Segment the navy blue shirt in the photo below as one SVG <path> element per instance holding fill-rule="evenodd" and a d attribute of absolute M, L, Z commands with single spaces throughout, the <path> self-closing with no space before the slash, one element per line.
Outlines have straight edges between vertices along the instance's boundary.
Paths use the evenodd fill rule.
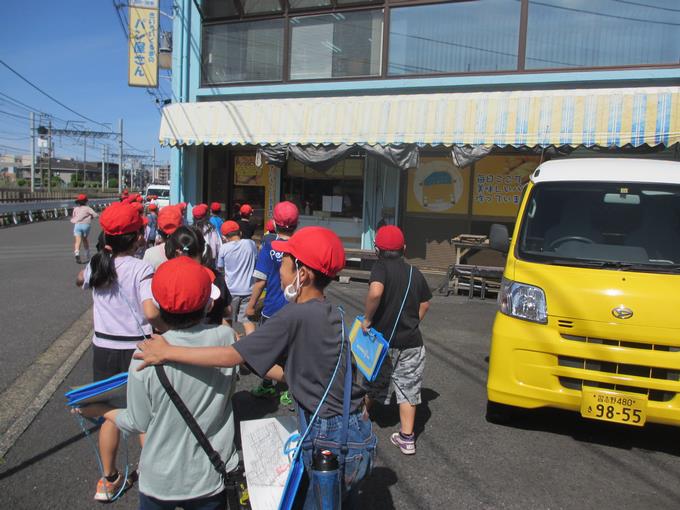
<path fill-rule="evenodd" d="M 262 313 L 265 317 L 270 318 L 277 312 L 287 304 L 281 288 L 281 284 L 279 271 L 283 254 L 283 252 L 278 252 L 273 249 L 270 240 L 265 240 L 260 250 L 254 270 L 253 277 L 257 279 L 266 281 L 266 293 Z"/>

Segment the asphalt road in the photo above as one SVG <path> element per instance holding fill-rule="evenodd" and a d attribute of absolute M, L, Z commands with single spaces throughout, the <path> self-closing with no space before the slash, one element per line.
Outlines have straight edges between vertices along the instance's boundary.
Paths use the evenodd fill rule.
<path fill-rule="evenodd" d="M 73 285 L 80 267 L 76 264 L 73 254 L 73 225 L 67 220 L 56 220 L 0 229 L 0 353 L 0 392 L 4 390 L 64 331 L 91 306 L 91 296 Z M 90 237 L 93 241 L 99 233 L 98 225 L 94 225 Z"/>
<path fill-rule="evenodd" d="M 484 420 L 486 369 L 490 330 L 495 308 L 494 302 L 437 296 L 422 327 L 428 352 L 422 405 L 417 414 L 418 452 L 414 457 L 405 457 L 389 443 L 389 435 L 397 428 L 398 418 L 395 407 L 378 407 L 374 416 L 379 442 L 378 464 L 362 490 L 365 509 L 449 509 L 466 508 L 555 509 L 603 509 L 678 508 L 680 497 L 677 428 L 648 425 L 644 430 L 584 420 L 574 414 L 550 410 L 528 413 L 509 426 L 490 425 Z M 0 508 L 26 509 L 51 508 L 89 509 L 100 506 L 91 499 L 98 476 L 95 456 L 75 421 L 65 410 L 63 395 L 67 388 L 90 380 L 90 355 L 89 350 L 0 464 Z M 258 382 L 254 376 L 242 377 L 235 396 L 236 417 L 248 419 L 289 412 L 270 401 L 253 400 L 247 390 Z M 356 305 L 364 299 L 366 284 L 353 283 L 349 285 L 331 284 L 329 299 L 343 305 L 350 316 L 358 312 Z M 120 500 L 110 505 L 112 509 L 137 509 L 137 493 L 134 487 Z M 135 465 L 139 447 L 130 442 L 130 461 Z M 61 304 L 53 302 L 54 315 L 59 315 Z"/>

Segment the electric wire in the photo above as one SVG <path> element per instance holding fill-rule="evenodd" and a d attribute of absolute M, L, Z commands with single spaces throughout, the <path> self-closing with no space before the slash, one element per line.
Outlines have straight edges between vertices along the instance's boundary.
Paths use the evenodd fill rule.
<path fill-rule="evenodd" d="M 79 117 L 84 119 L 90 122 L 101 126 L 108 127 L 104 124 L 96 121 L 84 115 L 69 107 L 49 94 L 29 80 L 1 59 L 0 60 L 0 64 L 4 66 L 14 74 L 36 90 L 67 110 L 75 114 Z"/>

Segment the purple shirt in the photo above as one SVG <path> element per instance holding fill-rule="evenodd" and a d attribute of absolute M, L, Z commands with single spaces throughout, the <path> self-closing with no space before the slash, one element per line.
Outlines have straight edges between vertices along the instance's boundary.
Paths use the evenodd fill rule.
<path fill-rule="evenodd" d="M 99 347 L 121 350 L 126 349 L 136 349 L 136 344 L 152 332 L 152 328 L 144 316 L 142 304 L 146 299 L 153 299 L 151 288 L 151 281 L 154 271 L 151 265 L 143 261 L 130 256 L 114 257 L 114 262 L 118 280 L 106 288 L 92 289 L 94 317 L 94 328 L 93 343 Z M 91 273 L 91 267 L 89 263 L 84 272 L 84 280 L 83 289 L 89 288 L 89 281 Z"/>

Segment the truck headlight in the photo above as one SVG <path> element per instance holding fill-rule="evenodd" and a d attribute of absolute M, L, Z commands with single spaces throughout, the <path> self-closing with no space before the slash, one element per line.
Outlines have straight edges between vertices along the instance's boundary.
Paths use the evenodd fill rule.
<path fill-rule="evenodd" d="M 503 279 L 499 296 L 500 311 L 509 316 L 543 324 L 547 324 L 547 307 L 545 293 L 541 288 L 504 279 Z"/>

